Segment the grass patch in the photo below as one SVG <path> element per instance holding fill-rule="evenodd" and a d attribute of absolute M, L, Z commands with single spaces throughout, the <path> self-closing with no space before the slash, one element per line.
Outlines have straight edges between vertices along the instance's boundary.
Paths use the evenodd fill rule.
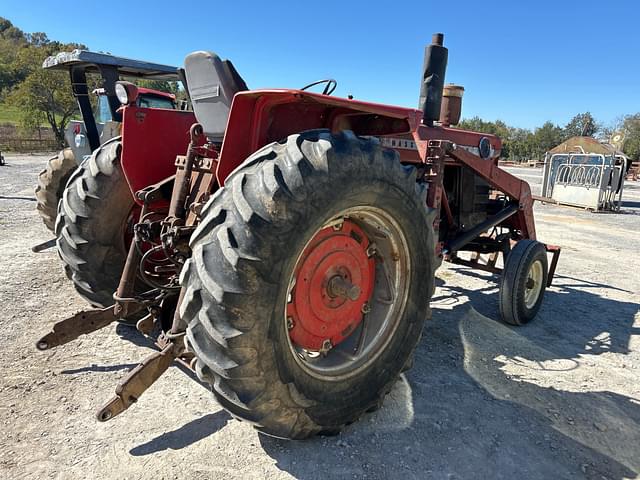
<path fill-rule="evenodd" d="M 9 124 L 21 127 L 22 113 L 19 107 L 11 105 L 8 105 L 4 103 L 0 103 L 0 124 Z M 45 120 L 40 123 L 40 127 L 50 128 L 49 123 Z M 81 117 L 75 115 L 73 119 L 81 119 Z M 57 115 L 55 119 L 58 119 Z"/>
<path fill-rule="evenodd" d="M 18 125 L 21 120 L 21 113 L 18 107 L 4 104 L 0 104 L 0 124 L 6 123 L 14 125 Z"/>

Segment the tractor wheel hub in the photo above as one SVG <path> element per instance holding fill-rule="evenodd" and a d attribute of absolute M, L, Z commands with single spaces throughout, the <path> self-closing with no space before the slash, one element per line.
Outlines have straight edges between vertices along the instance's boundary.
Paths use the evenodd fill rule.
<path fill-rule="evenodd" d="M 294 275 L 295 283 L 291 292 L 291 300 L 287 306 L 287 322 L 291 340 L 302 348 L 320 352 L 328 339 L 332 346 L 336 346 L 351 334 L 362 321 L 367 302 L 373 290 L 375 275 L 375 259 L 367 254 L 370 244 L 365 232 L 353 222 L 345 220 L 339 229 L 328 227 L 317 232 L 305 249 L 297 262 Z"/>

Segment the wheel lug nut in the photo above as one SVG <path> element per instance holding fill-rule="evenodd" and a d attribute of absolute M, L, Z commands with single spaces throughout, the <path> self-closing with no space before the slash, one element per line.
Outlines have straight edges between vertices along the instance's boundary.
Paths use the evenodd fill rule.
<path fill-rule="evenodd" d="M 288 330 L 292 330 L 294 326 L 294 322 L 292 317 L 287 317 L 286 322 L 287 328 Z"/>
<path fill-rule="evenodd" d="M 361 312 L 366 315 L 366 314 L 370 313 L 371 309 L 369 302 L 364 302 L 361 308 Z"/>
<path fill-rule="evenodd" d="M 366 254 L 369 258 L 374 256 L 377 252 L 377 248 L 375 243 L 371 243 L 368 247 L 366 251 Z"/>
<path fill-rule="evenodd" d="M 322 344 L 320 351 L 321 354 L 326 356 L 326 355 L 333 347 L 333 346 L 330 339 L 325 339 Z"/>

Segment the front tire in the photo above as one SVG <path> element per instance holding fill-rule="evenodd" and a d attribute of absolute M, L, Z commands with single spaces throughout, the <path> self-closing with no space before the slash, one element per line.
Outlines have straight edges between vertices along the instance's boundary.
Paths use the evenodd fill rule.
<path fill-rule="evenodd" d="M 113 304 L 113 294 L 117 288 L 126 258 L 128 245 L 125 245 L 125 231 L 128 225 L 134 202 L 120 164 L 121 143 L 119 136 L 104 143 L 75 171 L 64 192 L 59 207 L 55 230 L 59 255 L 63 262 L 66 274 L 72 281 L 77 292 L 92 305 L 103 308 Z"/>
<path fill-rule="evenodd" d="M 49 230 L 54 231 L 58 204 L 61 198 L 66 185 L 77 165 L 73 152 L 70 148 L 65 148 L 56 155 L 48 160 L 45 169 L 40 172 L 38 176 L 38 184 L 35 190 L 36 204 L 36 208 L 45 225 Z"/>
<path fill-rule="evenodd" d="M 537 314 L 542 303 L 547 283 L 548 271 L 547 253 L 544 244 L 530 239 L 525 239 L 518 241 L 507 257 L 500 283 L 499 292 L 499 302 L 501 317 L 506 323 L 517 326 L 523 325 L 531 321 Z"/>
<path fill-rule="evenodd" d="M 216 193 L 203 211 L 203 218 L 191 241 L 193 254 L 184 271 L 182 282 L 185 293 L 179 312 L 188 325 L 187 342 L 197 357 L 196 369 L 201 379 L 210 383 L 219 402 L 236 417 L 252 422 L 263 433 L 284 438 L 304 438 L 321 432 L 335 432 L 379 404 L 406 365 L 419 340 L 432 293 L 435 267 L 433 225 L 434 213 L 426 208 L 426 187 L 416 182 L 415 168 L 401 166 L 396 152 L 382 149 L 376 140 L 356 138 L 350 131 L 335 135 L 325 131 L 313 131 L 287 137 L 286 141 L 269 145 L 256 152 L 226 180 L 225 187 Z M 300 312 L 307 305 L 315 305 L 316 312 Z M 350 347 L 356 360 L 348 360 Z M 365 345 L 361 354 L 355 347 Z"/>

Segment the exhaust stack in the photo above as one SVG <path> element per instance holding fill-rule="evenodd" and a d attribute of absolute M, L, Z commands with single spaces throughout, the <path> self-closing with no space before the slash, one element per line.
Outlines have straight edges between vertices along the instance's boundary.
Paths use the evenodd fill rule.
<path fill-rule="evenodd" d="M 432 43 L 425 48 L 423 68 L 423 74 L 420 93 L 419 107 L 423 112 L 423 123 L 432 127 L 434 122 L 439 120 L 440 116 L 448 55 L 448 49 L 443 46 L 444 34 L 440 33 L 434 33 L 432 39 Z"/>

